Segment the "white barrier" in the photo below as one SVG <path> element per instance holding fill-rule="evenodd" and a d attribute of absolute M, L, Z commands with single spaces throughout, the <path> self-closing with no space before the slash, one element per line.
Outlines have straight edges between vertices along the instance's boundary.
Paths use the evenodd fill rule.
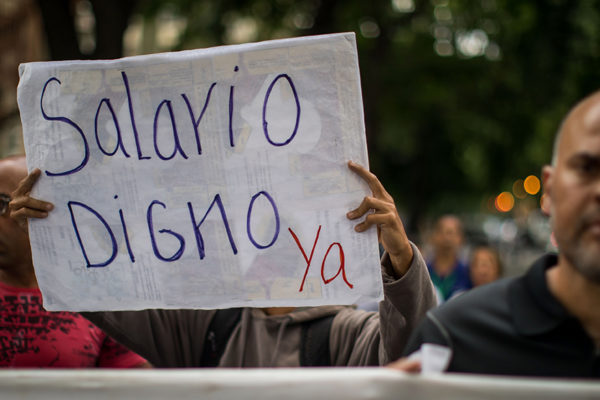
<path fill-rule="evenodd" d="M 34 400 L 141 399 L 145 400 L 162 399 L 180 400 L 191 399 L 261 399 L 312 400 L 316 399 L 341 400 L 364 399 L 436 399 L 533 399 L 600 399 L 600 384 L 593 381 L 557 379 L 534 379 L 452 374 L 421 376 L 409 375 L 383 368 L 305 368 L 301 369 L 282 369 L 206 370 L 202 369 L 158 370 L 10 370 L 0 371 L 0 398 L 4 400 Z"/>

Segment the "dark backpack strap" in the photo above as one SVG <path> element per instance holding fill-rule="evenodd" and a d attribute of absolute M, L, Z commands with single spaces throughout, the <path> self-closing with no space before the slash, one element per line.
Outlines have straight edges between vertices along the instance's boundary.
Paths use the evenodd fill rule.
<path fill-rule="evenodd" d="M 206 336 L 201 361 L 200 367 L 217 367 L 234 328 L 238 323 L 241 317 L 242 308 L 233 308 L 229 309 L 223 309 L 217 310 L 211 321 Z"/>
<path fill-rule="evenodd" d="M 335 315 L 331 315 L 325 317 L 304 323 L 302 327 L 302 331 L 300 355 L 300 366 L 307 366 L 316 367 L 325 366 L 331 366 L 330 353 L 330 346 L 329 346 L 331 326 Z"/>

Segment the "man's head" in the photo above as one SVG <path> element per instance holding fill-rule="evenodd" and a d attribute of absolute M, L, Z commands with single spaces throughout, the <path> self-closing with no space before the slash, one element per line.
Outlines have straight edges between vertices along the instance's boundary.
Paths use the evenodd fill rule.
<path fill-rule="evenodd" d="M 453 253 L 453 254 L 457 253 L 463 241 L 463 237 L 462 224 L 459 218 L 453 215 L 444 215 L 438 219 L 433 234 L 432 240 L 436 253 Z"/>
<path fill-rule="evenodd" d="M 545 195 L 544 210 L 550 214 L 554 233 L 559 249 L 560 257 L 590 281 L 600 284 L 600 92 L 596 92 L 579 103 L 572 109 L 560 127 L 555 144 L 552 165 L 544 167 L 543 172 L 544 191 Z"/>
<path fill-rule="evenodd" d="M 7 158 L 0 160 L 0 211 L 2 211 L 0 218 L 0 270 L 6 271 L 18 268 L 22 269 L 23 265 L 30 269 L 31 261 L 31 255 L 28 235 L 18 225 L 14 220 L 9 217 L 8 202 L 10 199 L 10 194 L 17 188 L 18 184 L 27 174 L 25 158 L 21 156 Z"/>

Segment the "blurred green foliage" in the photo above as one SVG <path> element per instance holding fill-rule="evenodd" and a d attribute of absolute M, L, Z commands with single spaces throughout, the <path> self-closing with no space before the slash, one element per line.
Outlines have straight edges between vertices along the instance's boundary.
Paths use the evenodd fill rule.
<path fill-rule="evenodd" d="M 409 230 L 414 230 L 422 217 L 445 212 L 480 211 L 488 198 L 511 188 L 514 181 L 530 174 L 539 175 L 542 164 L 549 162 L 554 133 L 567 110 L 579 99 L 597 89 L 600 84 L 600 0 L 538 0 L 370 0 L 140 0 L 137 11 L 148 21 L 166 14 L 185 20 L 185 26 L 173 50 L 212 46 L 236 42 L 236 32 L 246 31 L 245 40 L 255 41 L 286 37 L 349 31 L 356 32 L 360 64 L 371 169 L 379 176 L 405 213 Z"/>

